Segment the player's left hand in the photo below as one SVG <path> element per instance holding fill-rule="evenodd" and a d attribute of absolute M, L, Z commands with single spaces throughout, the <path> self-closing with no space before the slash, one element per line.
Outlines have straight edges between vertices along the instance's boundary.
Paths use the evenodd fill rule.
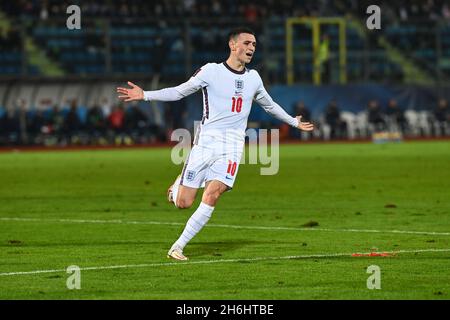
<path fill-rule="evenodd" d="M 304 131 L 310 131 L 314 130 L 314 125 L 312 123 L 308 122 L 302 122 L 301 120 L 302 116 L 298 116 L 296 117 L 298 120 L 299 124 L 297 128 Z"/>

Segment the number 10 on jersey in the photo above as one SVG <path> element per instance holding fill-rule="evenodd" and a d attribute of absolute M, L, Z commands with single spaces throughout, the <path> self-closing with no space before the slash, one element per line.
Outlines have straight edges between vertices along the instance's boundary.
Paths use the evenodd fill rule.
<path fill-rule="evenodd" d="M 231 174 L 231 176 L 234 176 L 237 168 L 237 162 L 234 162 L 230 160 L 228 160 L 229 164 L 228 163 L 227 174 Z"/>
<path fill-rule="evenodd" d="M 242 97 L 232 97 L 232 110 L 230 111 L 240 113 L 242 109 Z"/>

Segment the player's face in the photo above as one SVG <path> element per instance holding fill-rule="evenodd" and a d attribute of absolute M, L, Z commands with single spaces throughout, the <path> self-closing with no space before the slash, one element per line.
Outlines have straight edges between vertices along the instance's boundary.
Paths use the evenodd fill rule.
<path fill-rule="evenodd" d="M 232 51 L 234 46 L 234 52 L 236 56 L 239 61 L 246 64 L 250 62 L 253 56 L 256 49 L 256 39 L 254 35 L 246 33 L 241 33 L 233 43 L 232 49 Z"/>

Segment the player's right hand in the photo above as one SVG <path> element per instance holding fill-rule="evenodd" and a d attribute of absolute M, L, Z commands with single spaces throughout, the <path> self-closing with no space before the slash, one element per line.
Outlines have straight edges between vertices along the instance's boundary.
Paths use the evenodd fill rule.
<path fill-rule="evenodd" d="M 117 93 L 122 94 L 118 96 L 118 98 L 124 100 L 125 102 L 137 100 L 143 100 L 144 98 L 144 93 L 143 89 L 131 82 L 128 82 L 128 85 L 132 87 L 130 88 L 117 87 Z"/>

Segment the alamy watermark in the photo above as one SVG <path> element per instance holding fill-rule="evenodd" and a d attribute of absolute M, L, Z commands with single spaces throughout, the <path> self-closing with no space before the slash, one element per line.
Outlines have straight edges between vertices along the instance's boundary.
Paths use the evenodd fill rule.
<path fill-rule="evenodd" d="M 372 290 L 375 289 L 381 289 L 381 271 L 379 266 L 375 265 L 370 265 L 367 269 L 367 273 L 371 274 L 368 278 L 366 284 L 367 284 L 367 288 Z"/>
<path fill-rule="evenodd" d="M 269 130 L 263 129 L 258 130 L 250 128 L 245 131 L 245 137 L 243 137 L 241 131 L 229 129 L 223 130 L 208 130 L 208 135 L 200 137 L 200 144 L 206 146 L 204 154 L 204 160 L 211 156 L 207 148 L 214 148 L 217 154 L 226 154 L 231 156 L 230 160 L 233 162 L 237 160 L 232 158 L 237 155 L 240 164 L 259 164 L 265 166 L 260 168 L 260 175 L 274 175 L 278 173 L 279 169 L 279 129 L 273 129 Z M 173 131 L 171 137 L 171 141 L 178 141 L 172 150 L 171 155 L 172 162 L 177 165 L 184 163 L 192 148 L 191 143 L 193 139 L 196 144 L 198 137 L 192 138 L 190 131 L 186 129 L 181 128 Z M 246 149 L 243 144 L 248 138 L 248 154 L 246 154 Z M 198 132 L 198 122 L 195 122 L 194 131 Z"/>
<path fill-rule="evenodd" d="M 67 7 L 66 12 L 66 13 L 71 15 L 66 19 L 66 27 L 70 30 L 77 30 L 81 29 L 81 10 L 79 6 L 77 5 L 71 5 Z"/>
<path fill-rule="evenodd" d="M 371 15 L 367 18 L 366 23 L 366 25 L 369 30 L 372 30 L 377 29 L 377 30 L 381 29 L 381 9 L 379 6 L 375 5 L 369 5 L 371 6 L 367 7 L 366 13 Z"/>
<path fill-rule="evenodd" d="M 77 289 L 81 289 L 81 274 L 80 267 L 79 267 L 75 265 L 70 265 L 72 266 L 67 267 L 66 272 L 71 275 L 67 278 L 66 283 L 67 288 L 70 290 Z"/>

